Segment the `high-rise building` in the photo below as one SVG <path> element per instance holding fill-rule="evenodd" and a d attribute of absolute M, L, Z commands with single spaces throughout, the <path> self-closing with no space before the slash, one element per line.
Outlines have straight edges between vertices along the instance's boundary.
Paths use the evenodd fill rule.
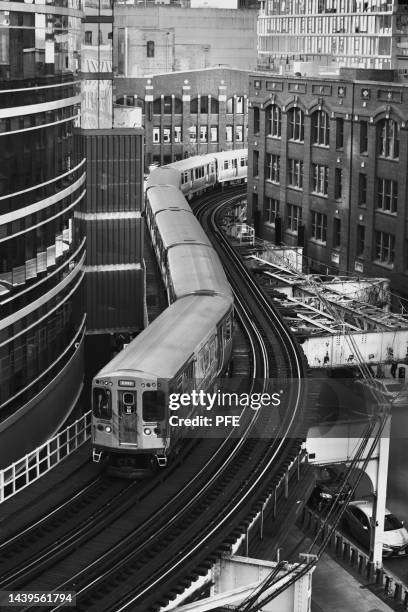
<path fill-rule="evenodd" d="M 260 11 L 258 23 L 258 42 L 259 64 L 263 69 L 284 70 L 291 67 L 294 61 L 311 61 L 328 66 L 343 66 L 385 69 L 394 68 L 408 74 L 408 0 L 260 0 Z"/>
<path fill-rule="evenodd" d="M 23 455 L 52 434 L 74 406 L 82 387 L 83 373 L 83 342 L 85 326 L 85 312 L 83 300 L 83 266 L 85 255 L 85 242 L 77 217 L 85 196 L 85 162 L 75 135 L 75 126 L 79 125 L 79 108 L 81 97 L 79 74 L 79 57 L 82 13 L 79 0 L 60 0 L 43 3 L 1 3 L 0 12 L 0 401 L 0 467 Z"/>

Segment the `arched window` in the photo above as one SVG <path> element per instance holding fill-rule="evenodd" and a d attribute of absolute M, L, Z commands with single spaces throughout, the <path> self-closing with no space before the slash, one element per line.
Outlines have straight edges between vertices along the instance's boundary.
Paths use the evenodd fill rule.
<path fill-rule="evenodd" d="M 155 54 L 155 45 L 154 41 L 149 40 L 146 44 L 146 56 L 149 58 L 154 58 Z"/>
<path fill-rule="evenodd" d="M 379 156 L 394 159 L 399 157 L 399 124 L 395 121 L 391 119 L 382 119 L 377 125 L 377 151 Z"/>
<path fill-rule="evenodd" d="M 233 112 L 234 114 L 234 99 L 235 98 L 231 97 L 227 99 L 226 106 L 226 113 L 232 114 Z"/>
<path fill-rule="evenodd" d="M 198 112 L 198 98 L 192 98 L 190 102 L 190 113 L 195 114 L 199 113 Z"/>
<path fill-rule="evenodd" d="M 218 114 L 219 112 L 219 104 L 218 100 L 212 97 L 211 96 L 210 112 L 213 114 Z"/>
<path fill-rule="evenodd" d="M 318 145 L 329 146 L 330 140 L 330 122 L 328 113 L 322 110 L 318 110 L 312 114 L 312 143 Z"/>
<path fill-rule="evenodd" d="M 153 103 L 153 113 L 156 114 L 161 114 L 161 98 L 156 98 Z"/>
<path fill-rule="evenodd" d="M 291 108 L 288 113 L 288 139 L 304 142 L 304 114 L 302 110 L 298 108 Z"/>
<path fill-rule="evenodd" d="M 181 99 L 176 97 L 175 99 L 174 97 L 174 113 L 177 114 L 182 114 L 182 101 Z"/>
<path fill-rule="evenodd" d="M 281 110 L 279 106 L 275 105 L 270 105 L 266 110 L 267 130 L 267 134 L 271 136 L 277 137 L 281 137 Z"/>

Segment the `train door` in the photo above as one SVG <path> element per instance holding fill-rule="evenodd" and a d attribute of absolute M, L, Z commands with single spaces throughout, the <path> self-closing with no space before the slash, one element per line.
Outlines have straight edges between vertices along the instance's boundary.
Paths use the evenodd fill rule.
<path fill-rule="evenodd" d="M 131 444 L 137 446 L 137 422 L 136 399 L 136 392 L 132 391 L 119 391 L 119 397 L 118 401 L 119 407 L 118 413 L 119 419 L 119 444 Z"/>

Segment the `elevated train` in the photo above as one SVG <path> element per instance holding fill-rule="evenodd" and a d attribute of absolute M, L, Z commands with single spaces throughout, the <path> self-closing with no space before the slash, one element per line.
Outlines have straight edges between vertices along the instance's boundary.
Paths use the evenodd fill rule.
<path fill-rule="evenodd" d="M 233 295 L 218 256 L 191 210 L 183 194 L 200 192 L 213 185 L 213 173 L 218 181 L 242 180 L 246 178 L 247 150 L 238 150 L 187 159 L 153 171 L 147 182 L 145 198 L 145 217 L 160 271 L 167 291 L 169 307 L 103 368 L 93 380 L 92 399 L 93 412 L 92 423 L 93 460 L 97 462 L 107 455 L 111 458 L 111 471 L 130 476 L 137 476 L 153 464 L 165 466 L 182 433 L 181 428 L 169 427 L 169 394 L 212 389 L 215 380 L 228 366 L 232 349 L 233 309 Z M 245 175 L 240 171 L 245 167 Z"/>

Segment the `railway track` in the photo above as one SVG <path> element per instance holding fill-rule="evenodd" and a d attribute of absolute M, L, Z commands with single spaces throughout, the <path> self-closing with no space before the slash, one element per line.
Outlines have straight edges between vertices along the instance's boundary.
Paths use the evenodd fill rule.
<path fill-rule="evenodd" d="M 272 423 L 267 410 L 247 410 L 244 415 L 241 437 L 235 440 L 230 437 L 223 441 L 208 440 L 200 446 L 202 452 L 205 447 L 208 459 L 198 471 L 194 452 L 189 456 L 178 476 L 186 481 L 172 494 L 169 480 L 143 501 L 126 492 L 126 509 L 114 510 L 115 520 L 98 532 L 97 527 L 101 520 L 97 513 L 86 529 L 90 532 L 95 529 L 94 537 L 74 544 L 82 547 L 72 554 L 72 548 L 67 548 L 65 558 L 54 565 L 52 569 L 32 575 L 18 574 L 18 588 L 28 590 L 72 590 L 77 592 L 77 609 L 89 612 L 107 610 L 137 610 L 141 612 L 157 610 L 188 585 L 201 573 L 206 572 L 215 559 L 237 541 L 240 535 L 259 510 L 264 500 L 298 451 L 300 440 L 297 436 L 296 421 L 302 411 L 301 384 L 289 385 L 287 403 L 292 408 Z M 236 296 L 236 312 L 249 338 L 253 364 L 251 390 L 270 389 L 270 378 L 299 380 L 303 375 L 303 360 L 298 348 L 277 316 L 219 230 L 212 229 L 223 262 L 230 258 L 235 264 L 227 264 L 227 272 Z M 210 212 L 205 201 L 205 212 L 198 211 L 204 223 L 214 225 L 220 204 Z M 264 436 L 259 439 L 254 433 L 254 428 Z M 228 202 L 231 196 L 223 194 L 222 200 Z M 118 499 L 118 507 L 124 505 Z"/>

